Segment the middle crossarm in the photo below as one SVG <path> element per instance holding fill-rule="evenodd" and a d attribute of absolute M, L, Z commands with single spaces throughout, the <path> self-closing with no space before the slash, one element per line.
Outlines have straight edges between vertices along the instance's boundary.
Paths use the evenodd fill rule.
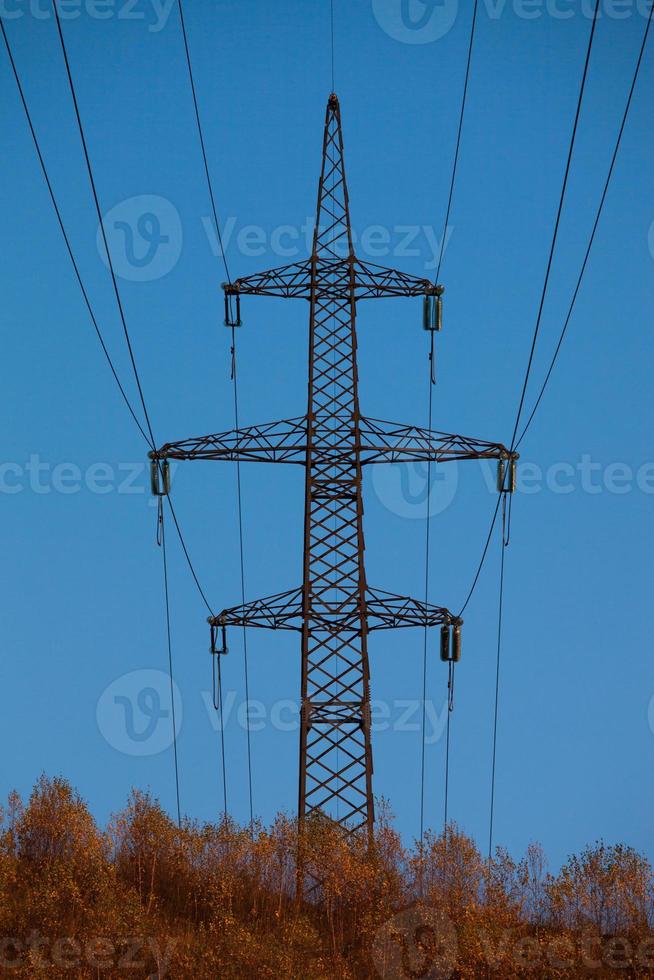
<path fill-rule="evenodd" d="M 357 259 L 353 256 L 341 259 L 322 256 L 316 259 L 316 270 L 315 283 L 324 299 L 349 299 L 350 279 L 349 271 L 351 265 L 354 273 L 354 301 L 375 298 L 406 297 L 422 297 L 426 295 L 440 295 L 443 290 L 441 286 L 434 285 L 430 280 L 413 276 L 401 271 Z M 223 285 L 227 296 L 255 295 L 311 299 L 312 267 L 311 259 L 300 262 L 264 271 Z"/>
<path fill-rule="evenodd" d="M 406 425 L 362 417 L 360 421 L 361 464 L 429 461 L 434 462 L 477 459 L 509 459 L 511 455 L 508 449 L 502 444 Z M 152 458 L 187 460 L 193 459 L 295 463 L 305 463 L 307 447 L 306 418 L 300 417 L 166 444 L 151 454 Z M 340 434 L 345 445 L 351 442 L 352 419 L 344 416 L 340 423 Z M 335 439 L 335 445 L 324 451 L 337 463 L 349 451 L 338 446 L 339 439 Z"/>
<path fill-rule="evenodd" d="M 368 629 L 373 630 L 414 626 L 429 627 L 454 624 L 462 622 L 447 609 L 415 599 L 376 589 L 367 588 L 365 594 Z M 301 630 L 303 619 L 302 588 L 293 590 L 224 610 L 208 620 L 213 627 L 239 626 L 275 629 Z M 350 620 L 353 624 L 360 619 L 359 597 L 357 592 L 343 597 L 328 601 L 321 597 L 312 603 L 310 616 L 314 627 L 328 630 L 332 628 L 342 630 Z"/>

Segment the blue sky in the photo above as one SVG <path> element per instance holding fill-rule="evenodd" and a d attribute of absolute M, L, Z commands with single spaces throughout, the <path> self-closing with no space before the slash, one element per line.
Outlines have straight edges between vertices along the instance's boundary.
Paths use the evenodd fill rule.
<path fill-rule="evenodd" d="M 650 431 L 654 221 L 651 121 L 646 97 L 654 80 L 649 46 L 590 265 L 556 372 L 527 440 L 508 553 L 496 805 L 496 840 L 519 854 L 531 840 L 541 840 L 554 864 L 595 837 L 632 844 L 653 856 L 650 831 L 654 676 L 650 651 L 653 451 Z M 3 437 L 0 501 L 3 509 L 2 732 L 5 750 L 0 796 L 15 787 L 26 793 L 41 771 L 64 774 L 78 787 L 101 822 L 122 804 L 131 786 L 150 787 L 173 812 L 174 786 L 166 706 L 162 573 L 142 440 L 117 393 L 71 272 L 4 53 L 0 59 L 0 118 L 6 161 L 2 185 Z M 167 3 L 101 4 L 69 3 L 64 27 L 103 209 L 112 212 L 110 234 L 135 351 L 157 442 L 232 428 L 228 332 L 222 325 L 221 270 L 207 229 L 209 212 L 176 7 Z M 438 429 L 509 442 L 545 267 L 590 22 L 586 3 L 490 3 L 481 3 L 456 191 L 441 279 L 446 286 L 445 329 L 439 339 L 433 422 Z M 303 254 L 303 227 L 315 208 L 325 102 L 331 86 L 328 3 L 192 0 L 185 10 L 207 146 L 233 277 L 283 263 Z M 341 100 L 353 223 L 363 254 L 416 275 L 433 275 L 434 238 L 441 234 L 459 109 L 470 12 L 462 3 L 407 7 L 433 38 L 403 24 L 399 0 L 335 1 L 336 88 Z M 55 31 L 46 3 L 4 0 L 5 21 L 45 156 L 88 290 L 121 377 L 137 400 L 108 274 L 96 244 L 97 227 Z M 549 363 L 589 234 L 646 21 L 637 5 L 603 5 L 528 405 Z M 485 845 L 488 822 L 499 546 L 497 538 L 466 618 L 452 734 L 450 814 Z M 194 818 L 214 819 L 222 800 L 216 720 L 207 707 L 211 674 L 205 613 L 170 528 L 170 565 L 182 809 Z M 375 635 L 371 644 L 372 692 L 380 713 L 374 739 L 375 792 L 388 798 L 407 841 L 419 831 L 421 634 L 409 631 Z M 254 631 L 250 639 L 250 696 L 261 703 L 252 740 L 255 810 L 265 820 L 297 803 L 297 736 L 292 707 L 299 693 L 299 652 L 296 637 Z M 241 418 L 245 425 L 303 414 L 306 396 L 307 310 L 303 303 L 245 299 L 239 342 Z M 427 408 L 427 345 L 416 300 L 362 303 L 359 313 L 361 407 L 370 416 L 425 424 Z M 302 469 L 253 465 L 243 467 L 247 594 L 255 599 L 301 582 Z M 231 464 L 187 463 L 174 470 L 174 500 L 200 578 L 215 609 L 239 602 L 235 475 Z M 424 558 L 424 472 L 379 468 L 365 477 L 368 581 L 381 588 L 421 596 Z M 495 502 L 491 473 L 472 463 L 436 477 L 432 506 L 431 600 L 457 610 L 466 595 Z M 238 715 L 244 697 L 242 648 L 236 634 L 224 667 L 229 810 L 247 819 L 246 736 Z M 439 734 L 446 679 L 434 636 L 430 647 L 426 820 L 437 828 L 442 820 L 444 740 Z"/>

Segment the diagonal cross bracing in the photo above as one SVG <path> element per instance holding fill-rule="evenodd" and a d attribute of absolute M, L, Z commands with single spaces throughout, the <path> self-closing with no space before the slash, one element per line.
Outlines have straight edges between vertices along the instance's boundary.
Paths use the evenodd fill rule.
<path fill-rule="evenodd" d="M 305 468 L 304 542 L 303 581 L 299 588 L 231 608 L 210 619 L 214 650 L 216 637 L 230 625 L 297 630 L 301 637 L 301 709 L 299 785 L 299 819 L 320 811 L 351 831 L 364 828 L 372 835 L 373 814 L 368 635 L 387 628 L 452 626 L 461 623 L 448 609 L 367 586 L 364 561 L 362 467 L 369 464 L 427 461 L 434 463 L 472 459 L 514 459 L 504 444 L 364 417 L 359 408 L 356 323 L 357 303 L 363 299 L 441 296 L 442 286 L 359 259 L 353 251 L 339 102 L 332 93 L 326 111 L 321 172 L 312 253 L 308 259 L 224 284 L 225 294 L 237 298 L 235 319 L 227 302 L 229 325 L 239 325 L 240 295 L 258 295 L 305 299 L 309 307 L 309 392 L 305 416 L 166 444 L 150 455 L 155 459 L 229 460 L 302 464 Z"/>

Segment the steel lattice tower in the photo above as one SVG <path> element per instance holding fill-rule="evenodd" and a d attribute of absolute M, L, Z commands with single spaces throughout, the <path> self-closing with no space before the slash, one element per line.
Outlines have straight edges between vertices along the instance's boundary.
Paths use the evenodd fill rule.
<path fill-rule="evenodd" d="M 441 297 L 442 286 L 361 260 L 354 254 L 344 162 L 340 107 L 335 94 L 328 99 L 312 254 L 309 259 L 225 284 L 227 325 L 240 326 L 240 297 L 247 294 L 306 299 L 309 303 L 309 374 L 307 414 L 302 417 L 164 445 L 150 456 L 155 460 L 196 459 L 298 463 L 306 467 L 303 581 L 300 588 L 225 610 L 210 619 L 213 651 L 220 654 L 218 641 L 228 625 L 298 630 L 301 634 L 301 718 L 299 784 L 299 823 L 313 813 L 324 813 L 351 831 L 366 828 L 371 834 L 374 820 L 370 723 L 370 677 L 367 635 L 377 629 L 413 626 L 453 627 L 461 622 L 446 609 L 367 586 L 364 561 L 362 466 L 374 463 L 476 459 L 511 459 L 504 445 L 362 417 L 359 406 L 357 360 L 356 310 L 359 300 L 392 297 Z"/>

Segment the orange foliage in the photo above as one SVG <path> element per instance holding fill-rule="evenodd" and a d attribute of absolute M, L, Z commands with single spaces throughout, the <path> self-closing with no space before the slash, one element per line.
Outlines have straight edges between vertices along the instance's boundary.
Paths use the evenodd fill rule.
<path fill-rule="evenodd" d="M 518 863 L 500 848 L 488 863 L 473 841 L 452 824 L 445 834 L 426 834 L 422 847 L 404 848 L 383 804 L 372 849 L 363 837 L 347 837 L 327 819 L 310 820 L 299 847 L 296 822 L 280 815 L 270 827 L 241 828 L 230 821 L 201 825 L 187 820 L 180 830 L 151 796 L 136 791 L 105 831 L 97 827 L 84 802 L 64 780 L 41 777 L 26 806 L 14 793 L 2 813 L 0 844 L 0 976 L 36 978 L 148 977 L 295 980 L 354 980 L 359 978 L 500 977 L 651 976 L 654 965 L 654 943 L 650 937 L 653 877 L 649 863 L 630 848 L 598 844 L 569 859 L 558 875 L 548 874 L 542 850 L 535 844 Z M 304 890 L 300 900 L 296 897 L 298 852 L 302 855 Z"/>

